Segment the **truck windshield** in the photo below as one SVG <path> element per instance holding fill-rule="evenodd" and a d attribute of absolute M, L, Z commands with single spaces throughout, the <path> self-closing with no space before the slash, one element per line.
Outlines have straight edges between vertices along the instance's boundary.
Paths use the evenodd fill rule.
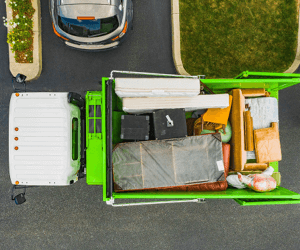
<path fill-rule="evenodd" d="M 83 37 L 95 37 L 105 35 L 110 33 L 117 29 L 119 25 L 118 21 L 117 16 L 115 16 L 103 19 L 87 20 L 80 20 L 68 18 L 60 16 L 58 16 L 58 24 L 61 29 L 69 34 L 76 36 Z"/>

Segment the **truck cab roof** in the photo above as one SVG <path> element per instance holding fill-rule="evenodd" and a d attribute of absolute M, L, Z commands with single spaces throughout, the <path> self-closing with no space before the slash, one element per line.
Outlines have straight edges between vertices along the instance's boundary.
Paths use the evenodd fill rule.
<path fill-rule="evenodd" d="M 9 167 L 11 180 L 13 184 L 28 185 L 69 185 L 77 180 L 77 172 L 80 165 L 79 163 L 80 159 L 73 159 L 72 153 L 72 128 L 74 119 L 77 119 L 77 129 L 80 125 L 80 112 L 79 108 L 72 104 L 68 103 L 68 93 L 51 93 L 16 93 L 12 94 L 10 102 L 9 115 Z M 76 145 L 78 150 L 81 145 Z M 81 140 L 77 140 L 79 144 Z"/>

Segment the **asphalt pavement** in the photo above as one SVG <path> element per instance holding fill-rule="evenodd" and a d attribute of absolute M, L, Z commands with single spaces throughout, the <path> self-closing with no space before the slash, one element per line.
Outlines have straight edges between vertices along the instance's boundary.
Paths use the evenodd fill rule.
<path fill-rule="evenodd" d="M 299 237 L 300 205 L 294 205 L 242 207 L 232 200 L 210 200 L 203 204 L 190 203 L 114 208 L 105 204 L 102 200 L 102 186 L 89 186 L 82 180 L 68 187 L 40 187 L 27 190 L 27 200 L 22 206 L 17 206 L 10 199 L 10 191 L 11 187 L 8 164 L 8 125 L 9 99 L 12 92 L 11 79 L 8 64 L 8 47 L 6 41 L 6 28 L 0 25 L 0 141 L 1 145 L 0 158 L 0 249 L 177 249 L 299 249 Z M 171 15 L 171 1 L 152 0 L 150 1 L 134 1 L 134 28 L 120 48 L 102 53 L 90 53 L 74 50 L 67 47 L 57 38 L 53 31 L 49 14 L 48 1 L 42 1 L 42 25 L 43 67 L 42 74 L 38 80 L 28 83 L 28 89 L 32 91 L 71 91 L 83 94 L 88 90 L 98 90 L 101 77 L 108 76 L 112 69 L 176 74 L 172 58 Z M 280 169 L 282 176 L 282 186 L 300 193 L 299 141 L 300 135 L 300 117 L 299 113 L 300 101 L 300 84 L 281 91 L 279 95 L 280 117 L 280 131 L 283 159 L 280 163 Z M 5 3 L 0 1 L 0 17 L 5 16 Z"/>

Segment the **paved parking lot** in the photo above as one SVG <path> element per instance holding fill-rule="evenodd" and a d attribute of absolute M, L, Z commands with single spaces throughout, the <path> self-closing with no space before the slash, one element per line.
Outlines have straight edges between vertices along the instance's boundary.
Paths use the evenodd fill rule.
<path fill-rule="evenodd" d="M 113 208 L 102 202 L 102 188 L 98 186 L 87 186 L 84 179 L 69 187 L 41 187 L 27 190 L 27 202 L 17 207 L 10 199 L 10 190 L 11 186 L 8 169 L 8 111 L 9 99 L 12 92 L 11 77 L 8 66 L 8 51 L 6 41 L 6 28 L 0 25 L 0 127 L 1 150 L 0 158 L 0 249 L 297 249 L 299 241 L 299 229 L 300 212 L 299 205 L 241 207 L 232 200 L 211 200 L 204 204 L 178 204 Z M 176 74 L 172 59 L 171 38 L 170 1 L 150 0 L 152 1 L 134 1 L 134 29 L 120 48 L 102 53 L 87 53 L 67 48 L 53 33 L 48 7 L 48 1 L 42 1 L 42 23 L 43 69 L 39 79 L 28 84 L 28 89 L 34 91 L 74 91 L 82 94 L 87 90 L 97 90 L 102 76 L 109 76 L 110 71 L 114 69 Z M 298 111 L 300 106 L 300 85 L 280 91 L 280 128 L 283 159 L 280 165 L 282 176 L 282 186 L 300 193 L 299 140 L 300 115 Z M 5 16 L 5 5 L 3 0 L 0 4 L 0 17 Z"/>

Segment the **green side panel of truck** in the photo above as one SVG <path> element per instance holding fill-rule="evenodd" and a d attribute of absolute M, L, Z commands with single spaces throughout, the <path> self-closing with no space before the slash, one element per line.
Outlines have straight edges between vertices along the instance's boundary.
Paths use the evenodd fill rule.
<path fill-rule="evenodd" d="M 239 204 L 243 206 L 255 205 L 282 204 L 293 204 L 300 203 L 300 194 L 293 192 L 282 187 L 278 187 L 271 192 L 259 193 L 246 188 L 241 190 L 229 187 L 226 191 L 208 192 L 123 192 L 117 193 L 113 191 L 113 199 L 192 199 L 196 198 L 213 199 L 233 199 Z M 278 90 L 300 83 L 300 74 L 271 73 L 259 72 L 251 72 L 245 71 L 233 79 L 201 79 L 201 82 L 216 93 L 227 93 L 234 88 L 264 88 L 274 97 L 278 99 Z M 113 113 L 113 144 L 120 142 L 119 138 L 120 128 L 120 116 L 123 112 L 120 105 L 120 99 L 113 93 L 113 103 L 112 107 Z M 98 167 L 95 161 L 96 170 L 93 170 L 90 164 L 90 171 L 94 174 L 92 179 L 98 180 L 96 181 L 103 183 L 103 200 L 107 201 L 112 197 L 106 197 L 106 187 L 107 181 L 106 176 L 105 151 L 104 153 L 105 147 L 103 147 L 103 157 L 101 158 L 102 164 L 102 172 Z M 104 98 L 105 82 L 110 78 L 102 78 L 102 106 Z M 274 162 L 269 165 L 274 167 L 276 172 L 278 170 L 278 162 Z M 89 156 L 87 154 L 87 162 L 90 162 Z M 91 181 L 90 176 L 88 183 Z M 101 145 L 105 145 L 102 141 Z M 96 162 L 96 155 L 94 159 Z"/>
<path fill-rule="evenodd" d="M 105 107 L 105 85 L 104 90 L 100 91 L 88 91 L 85 98 L 86 102 L 86 167 L 86 180 L 87 184 L 92 185 L 104 185 L 103 181 L 104 177 L 103 172 L 103 166 L 106 166 L 106 127 L 105 123 L 106 121 L 105 116 L 106 112 Z"/>
<path fill-rule="evenodd" d="M 300 199 L 292 200 L 294 199 L 276 199 L 273 198 L 269 199 L 234 199 L 236 202 L 242 206 L 246 206 L 263 205 L 276 205 L 283 204 L 298 204 L 300 203 Z"/>
<path fill-rule="evenodd" d="M 162 192 L 164 191 L 156 192 L 130 192 L 114 193 L 114 198 L 135 199 L 157 199 L 161 198 L 168 199 L 192 199 L 196 198 L 213 199 L 283 199 L 300 200 L 300 194 L 294 192 L 286 189 L 282 187 L 278 187 L 274 190 L 270 192 L 264 192 L 262 193 L 253 191 L 249 189 L 237 189 L 229 187 L 226 191 L 219 191 L 197 192 Z"/>

